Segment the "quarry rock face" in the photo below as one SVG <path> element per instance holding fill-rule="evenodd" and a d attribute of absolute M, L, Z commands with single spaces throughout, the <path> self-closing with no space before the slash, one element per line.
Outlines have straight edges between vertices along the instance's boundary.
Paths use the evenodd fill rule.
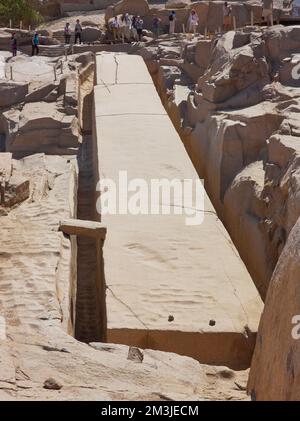
<path fill-rule="evenodd" d="M 249 27 L 252 12 L 256 23 L 261 20 L 262 6 L 251 1 L 231 4 L 238 28 L 223 34 L 217 29 L 223 24 L 223 2 L 169 1 L 165 7 L 149 5 L 147 1 L 124 0 L 106 9 L 106 19 L 127 12 L 143 16 L 145 27 L 143 42 L 130 45 L 97 45 L 105 33 L 86 16 L 86 41 L 97 44 L 76 47 L 89 52 L 60 57 L 27 57 L 24 53 L 31 45 L 28 31 L 17 30 L 22 53 L 13 59 L 7 50 L 0 54 L 0 400 L 233 400 L 299 400 L 299 362 L 300 314 L 299 301 L 300 159 L 299 26 Z M 204 205 L 191 210 L 204 217 L 203 223 L 190 229 L 184 222 L 182 214 L 154 215 L 100 215 L 95 208 L 101 192 L 95 188 L 98 181 L 107 177 L 115 180 L 124 167 L 133 178 L 142 178 L 149 183 L 152 178 L 204 179 Z M 182 33 L 192 7 L 200 17 L 199 33 L 194 36 Z M 150 31 L 154 14 L 160 17 L 165 33 L 156 39 Z M 59 43 L 62 29 L 43 32 L 46 44 Z M 176 33 L 168 36 L 168 15 L 174 7 L 177 16 Z M 9 49 L 11 30 L 0 30 L 0 49 Z M 180 208 L 175 199 L 163 203 L 168 208 Z M 281 7 L 275 2 L 274 19 L 280 19 Z"/>
<path fill-rule="evenodd" d="M 1 291 L 0 314 L 0 400 L 19 400 L 82 400 L 153 399 L 157 400 L 246 399 L 245 390 L 248 370 L 235 371 L 227 367 L 202 364 L 191 358 L 157 350 L 135 349 L 135 355 L 143 355 L 137 362 L 129 346 L 98 342 L 95 337 L 91 344 L 78 342 L 79 327 L 86 329 L 93 327 L 96 294 L 89 297 L 87 283 L 91 279 L 95 280 L 95 272 L 90 271 L 90 258 L 94 258 L 95 242 L 102 231 L 95 220 L 95 185 L 98 169 L 97 147 L 88 129 L 94 78 L 93 65 L 85 56 L 69 62 L 71 69 L 77 63 L 84 63 L 77 81 L 81 90 L 76 90 L 71 71 L 55 82 L 42 80 L 32 73 L 25 100 L 2 112 L 0 131 L 10 152 L 0 153 L 0 279 Z M 236 361 L 243 361 L 246 354 L 248 365 L 255 336 L 255 332 L 262 303 L 239 259 L 228 252 L 236 262 L 251 293 L 240 297 L 249 305 L 248 324 L 243 327 L 244 313 L 236 301 L 237 317 L 231 329 L 241 329 L 238 342 L 244 342 L 242 349 L 236 343 L 228 354 L 236 355 Z M 146 83 L 150 102 L 149 113 L 155 105 L 161 106 L 151 79 L 145 67 L 135 74 L 127 72 L 133 63 L 125 59 L 118 75 L 120 83 L 131 75 L 132 81 Z M 215 313 L 204 320 L 211 329 L 222 330 L 220 320 Z M 176 135 L 167 116 L 164 112 L 156 117 Z M 78 115 L 66 113 L 66 101 L 75 107 Z M 152 257 L 150 252 L 150 265 L 164 265 L 160 258 Z M 168 313 L 166 323 L 180 322 L 174 311 L 175 318 Z M 77 153 L 79 139 L 78 124 L 83 134 L 81 150 Z M 47 102 L 40 99 L 49 96 L 54 90 L 56 94 Z M 116 77 L 110 70 L 102 77 Z M 56 147 L 70 147 L 67 158 L 65 150 Z M 80 282 L 83 270 L 85 290 Z M 78 222 L 79 217 L 92 220 Z M 129 95 L 124 91 L 125 104 Z M 146 94 L 139 89 L 141 97 Z M 145 258 L 149 261 L 149 251 Z M 210 216 L 212 225 L 214 216 Z"/>
<path fill-rule="evenodd" d="M 256 347 L 253 359 L 248 386 L 248 392 L 255 400 L 299 400 L 299 386 L 298 382 L 299 374 L 299 328 L 300 312 L 298 296 L 299 286 L 299 256 L 300 252 L 299 239 L 300 222 L 299 218 L 292 230 L 276 265 L 269 287 L 264 310 L 260 324 Z"/>

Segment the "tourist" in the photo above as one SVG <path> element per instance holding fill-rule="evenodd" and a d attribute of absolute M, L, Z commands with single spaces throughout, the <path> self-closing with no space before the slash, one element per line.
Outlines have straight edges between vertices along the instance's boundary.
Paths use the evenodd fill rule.
<path fill-rule="evenodd" d="M 262 1 L 263 5 L 262 18 L 265 20 L 268 26 L 273 24 L 273 0 L 264 0 Z"/>
<path fill-rule="evenodd" d="M 160 27 L 161 19 L 156 16 L 158 15 L 154 15 L 152 22 L 152 30 L 155 37 L 158 37 L 160 34 Z"/>
<path fill-rule="evenodd" d="M 113 36 L 115 43 L 118 40 L 120 27 L 119 21 L 117 16 L 115 16 L 111 24 L 112 32 L 113 32 Z"/>
<path fill-rule="evenodd" d="M 71 36 L 71 32 L 70 23 L 66 23 L 64 30 L 65 45 L 66 44 L 70 44 Z"/>
<path fill-rule="evenodd" d="M 130 17 L 128 13 L 126 13 L 122 15 L 121 19 L 120 28 L 122 40 L 123 44 L 125 39 L 128 41 L 130 40 L 131 36 L 131 21 Z"/>
<path fill-rule="evenodd" d="M 175 32 L 176 16 L 175 10 L 174 12 L 173 10 L 169 16 L 169 32 L 170 34 L 174 34 Z"/>
<path fill-rule="evenodd" d="M 17 40 L 15 31 L 12 35 L 11 40 L 11 45 L 13 57 L 17 56 Z"/>
<path fill-rule="evenodd" d="M 142 37 L 143 26 L 144 24 L 143 20 L 139 15 L 136 20 L 136 28 L 138 37 L 138 41 L 141 41 Z"/>
<path fill-rule="evenodd" d="M 227 0 L 224 4 L 223 9 L 223 27 L 224 31 L 228 31 L 231 30 L 231 20 L 232 10 L 231 6 L 228 5 Z"/>
<path fill-rule="evenodd" d="M 82 27 L 80 23 L 79 19 L 77 19 L 75 27 L 75 44 L 77 44 L 77 40 L 78 40 L 80 45 L 82 42 Z"/>
<path fill-rule="evenodd" d="M 132 22 L 131 27 L 132 36 L 134 39 L 135 40 L 139 39 L 138 38 L 136 24 L 137 20 L 137 16 L 134 15 L 132 18 Z"/>
<path fill-rule="evenodd" d="M 192 10 L 189 17 L 188 24 L 188 32 L 196 34 L 197 26 L 198 28 L 199 18 L 195 10 L 193 8 Z"/>
<path fill-rule="evenodd" d="M 39 53 L 39 35 L 37 31 L 34 34 L 34 35 L 32 39 L 32 56 L 40 54 Z"/>

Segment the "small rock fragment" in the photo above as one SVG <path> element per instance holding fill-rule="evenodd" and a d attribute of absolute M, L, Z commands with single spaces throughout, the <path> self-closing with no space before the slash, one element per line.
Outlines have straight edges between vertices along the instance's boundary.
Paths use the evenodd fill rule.
<path fill-rule="evenodd" d="M 52 378 L 47 378 L 49 379 L 45 380 L 43 388 L 44 387 L 45 389 L 54 390 L 60 390 L 62 387 L 62 385 L 54 379 Z"/>
<path fill-rule="evenodd" d="M 128 355 L 127 359 L 132 361 L 139 362 L 143 362 L 144 357 L 143 353 L 138 349 L 140 348 L 134 347 L 129 347 Z"/>

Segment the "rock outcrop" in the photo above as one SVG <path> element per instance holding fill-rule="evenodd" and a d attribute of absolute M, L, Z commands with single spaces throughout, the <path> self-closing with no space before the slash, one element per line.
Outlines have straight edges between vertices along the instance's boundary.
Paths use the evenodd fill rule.
<path fill-rule="evenodd" d="M 248 392 L 254 400 L 278 400 L 282 401 L 299 400 L 299 367 L 300 337 L 299 333 L 300 311 L 298 296 L 299 292 L 300 258 L 300 245 L 299 241 L 300 229 L 300 220 L 298 219 L 289 236 L 275 268 L 269 287 L 264 310 L 261 321 L 248 385 Z M 299 182 L 299 176 L 293 181 Z"/>
<path fill-rule="evenodd" d="M 28 199 L 6 210 L 6 214 L 0 216 L 0 266 L 1 270 L 0 341 L 1 354 L 0 369 L 0 400 L 68 400 L 81 399 L 85 400 L 148 399 L 162 400 L 167 399 L 245 399 L 245 393 L 235 385 L 246 386 L 247 372 L 236 373 L 224 367 L 204 366 L 189 358 L 145 349 L 143 362 L 138 364 L 127 359 L 129 347 L 110 344 L 83 344 L 72 338 L 75 320 L 72 311 L 75 301 L 76 287 L 73 269 L 76 264 L 72 251 L 77 243 L 58 230 L 59 220 L 76 216 L 76 158 L 53 157 L 42 154 L 33 155 L 24 159 L 11 161 L 9 156 L 0 154 L 0 174 L 12 172 L 12 177 L 24 177 L 29 181 L 30 195 Z"/>
<path fill-rule="evenodd" d="M 75 115 L 66 115 L 58 110 L 56 103 L 38 102 L 24 104 L 23 110 L 14 112 L 8 111 L 3 113 L 2 117 L 4 121 L 3 124 L 5 128 L 6 142 L 6 150 L 16 153 L 32 153 L 39 152 L 56 153 L 65 149 L 66 153 L 68 148 L 74 148 L 78 147 L 78 135 Z"/>
<path fill-rule="evenodd" d="M 66 62 L 58 59 L 53 60 L 40 57 L 26 58 L 22 56 L 12 59 L 11 64 L 11 73 L 15 81 L 2 80 L 0 84 L 0 130 L 1 148 L 18 156 L 22 156 L 38 152 L 42 152 L 50 154 L 75 154 L 78 148 L 80 137 L 78 131 L 77 109 L 78 101 L 78 90 L 76 78 L 76 72 L 79 67 L 88 65 L 92 59 L 90 54 L 83 54 L 79 57 L 75 56 Z"/>

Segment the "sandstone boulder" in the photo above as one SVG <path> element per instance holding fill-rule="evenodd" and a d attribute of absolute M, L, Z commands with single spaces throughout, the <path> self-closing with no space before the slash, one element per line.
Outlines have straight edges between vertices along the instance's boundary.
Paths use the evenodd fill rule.
<path fill-rule="evenodd" d="M 168 0 L 166 3 L 165 7 L 168 9 L 178 9 L 188 7 L 191 5 L 191 0 Z"/>
<path fill-rule="evenodd" d="M 0 107 L 4 108 L 24 101 L 26 96 L 28 93 L 28 83 L 16 82 L 0 82 Z"/>
<path fill-rule="evenodd" d="M 117 3 L 114 7 L 114 15 L 117 15 L 127 13 L 134 15 L 144 16 L 148 14 L 149 12 L 149 5 L 147 0 L 121 0 L 121 1 Z"/>
<path fill-rule="evenodd" d="M 81 24 L 82 26 L 83 27 L 93 27 L 98 28 L 98 24 L 91 20 L 84 20 L 84 22 L 83 20 Z"/>
<path fill-rule="evenodd" d="M 232 53 L 224 66 L 222 62 L 217 61 L 202 78 L 199 79 L 198 86 L 202 91 L 204 98 L 214 103 L 223 102 L 252 85 L 259 82 L 268 83 L 269 79 L 269 67 L 264 57 L 255 59 L 253 51 L 250 46 L 244 46 L 242 49 L 238 49 L 237 53 Z"/>
<path fill-rule="evenodd" d="M 194 56 L 194 60 L 197 65 L 204 70 L 208 67 L 211 57 L 211 46 L 212 44 L 211 40 L 201 40 L 197 42 Z"/>
<path fill-rule="evenodd" d="M 63 150 L 67 153 L 69 148 L 75 148 L 78 146 L 77 129 L 77 119 L 72 115 L 68 116 L 58 111 L 56 103 L 36 102 L 26 104 L 21 111 L 13 110 L 3 113 L 3 118 L 6 134 L 6 147 L 7 151 L 32 153 L 39 152 L 51 152 Z"/>
<path fill-rule="evenodd" d="M 278 26 L 266 31 L 263 35 L 263 40 L 265 41 L 267 53 L 270 58 L 276 62 L 278 62 L 289 56 L 293 53 L 299 53 L 300 45 L 300 26 L 294 26 L 282 27 Z"/>
<path fill-rule="evenodd" d="M 173 88 L 175 80 L 179 78 L 180 78 L 182 72 L 181 71 L 178 67 L 172 66 L 160 66 L 158 76 L 158 81 L 160 88 L 164 90 L 171 89 Z"/>
<path fill-rule="evenodd" d="M 86 26 L 88 27 L 84 27 L 82 33 L 82 37 L 83 41 L 88 43 L 92 42 L 99 41 L 102 35 L 102 31 L 99 29 L 95 27 Z"/>

